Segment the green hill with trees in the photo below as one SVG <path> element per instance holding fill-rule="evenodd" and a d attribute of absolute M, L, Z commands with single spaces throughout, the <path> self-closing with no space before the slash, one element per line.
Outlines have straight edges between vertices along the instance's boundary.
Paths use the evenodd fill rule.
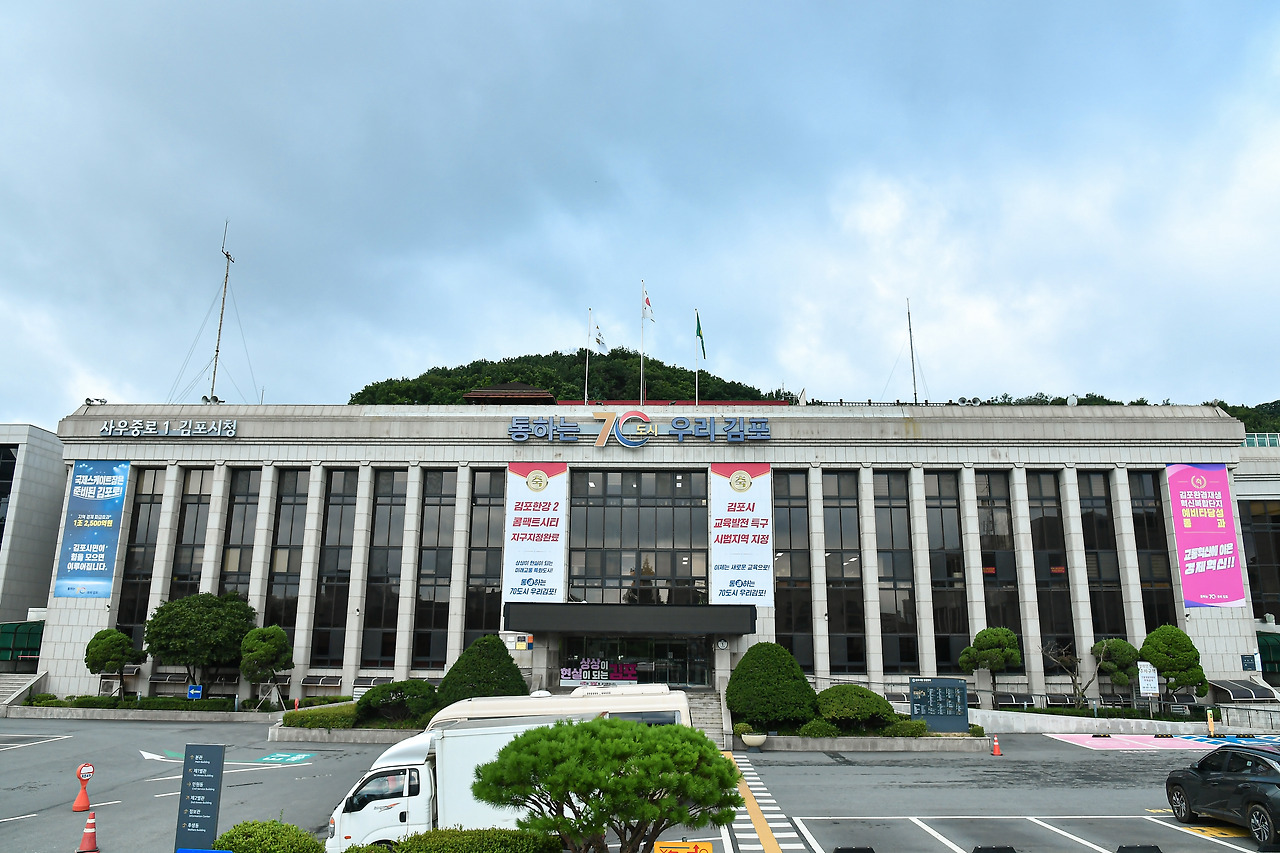
<path fill-rule="evenodd" d="M 352 395 L 349 402 L 354 405 L 447 405 L 463 403 L 463 395 L 472 390 L 497 384 L 520 382 L 548 391 L 558 400 L 582 400 L 585 350 L 574 352 L 518 356 L 497 361 L 479 360 L 454 368 L 434 367 L 415 378 L 388 379 L 370 384 Z M 625 348 L 616 348 L 605 354 L 592 354 L 590 366 L 590 398 L 608 400 L 633 400 L 639 398 L 640 354 Z M 695 393 L 695 373 L 646 356 L 645 363 L 646 398 L 653 400 L 693 400 Z M 745 384 L 726 380 L 704 371 L 698 375 L 699 398 L 705 401 L 782 399 L 789 396 L 780 391 L 766 393 Z"/>
<path fill-rule="evenodd" d="M 367 385 L 350 396 L 351 405 L 458 405 L 464 403 L 463 395 L 473 390 L 499 384 L 520 382 L 549 392 L 558 400 L 581 400 L 586 349 L 574 352 L 518 356 L 497 361 L 479 360 L 456 367 L 434 367 L 415 378 L 386 379 Z M 590 397 L 596 400 L 634 400 L 639 398 L 640 353 L 621 347 L 604 354 L 591 354 Z M 646 398 L 652 400 L 694 400 L 694 371 L 645 357 Z M 779 389 L 767 392 L 702 371 L 698 377 L 699 398 L 704 401 L 797 400 L 794 393 Z M 1253 406 L 1228 404 L 1214 399 L 1203 405 L 1216 405 L 1243 423 L 1247 432 L 1280 433 L 1280 400 Z M 981 401 L 983 405 L 1067 405 L 1067 397 L 1040 393 L 1016 398 L 1006 393 Z M 1090 393 L 1078 396 L 1077 405 L 1126 405 L 1121 401 Z M 1154 405 L 1144 398 L 1138 398 L 1127 405 Z M 823 405 L 823 401 L 811 399 L 809 405 Z"/>

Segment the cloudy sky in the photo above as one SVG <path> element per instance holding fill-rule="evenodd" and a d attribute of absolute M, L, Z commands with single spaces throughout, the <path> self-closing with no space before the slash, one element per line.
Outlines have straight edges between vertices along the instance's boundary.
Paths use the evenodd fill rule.
<path fill-rule="evenodd" d="M 1095 392 L 1122 399 L 1258 403 L 1280 398 L 1275 371 L 1280 259 L 1280 5 L 1264 3 L 704 2 L 32 3 L 0 1 L 0 420 L 53 427 L 88 397 L 138 403 L 193 402 L 208 393 L 225 222 L 234 259 L 217 394 L 230 402 L 341 403 L 366 383 L 438 366 L 585 346 L 591 306 L 610 344 L 639 348 L 641 278 L 656 309 L 644 345 L 657 359 L 693 366 L 693 309 L 700 309 L 711 371 L 767 389 L 781 386 L 823 399 L 910 398 L 905 302 L 911 303 L 923 398 Z"/>

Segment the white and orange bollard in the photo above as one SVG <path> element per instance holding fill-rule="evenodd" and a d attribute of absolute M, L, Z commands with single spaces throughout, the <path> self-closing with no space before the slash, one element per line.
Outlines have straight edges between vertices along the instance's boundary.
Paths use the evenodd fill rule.
<path fill-rule="evenodd" d="M 998 736 L 993 735 L 993 743 L 992 756 L 1002 756 L 1002 754 L 998 740 Z"/>
<path fill-rule="evenodd" d="M 73 804 L 73 812 L 78 812 L 89 811 L 91 807 L 90 801 L 87 791 L 87 785 L 94 772 L 93 764 L 85 763 L 79 766 L 76 770 L 77 777 L 80 783 L 81 789 Z"/>

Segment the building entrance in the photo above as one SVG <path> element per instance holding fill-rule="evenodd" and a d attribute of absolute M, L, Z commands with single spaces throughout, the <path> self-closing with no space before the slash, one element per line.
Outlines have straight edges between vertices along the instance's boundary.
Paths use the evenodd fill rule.
<path fill-rule="evenodd" d="M 659 683 L 675 687 L 705 687 L 711 684 L 710 641 L 709 637 L 630 637 L 564 636 L 561 646 L 561 686 L 570 686 L 608 682 Z"/>

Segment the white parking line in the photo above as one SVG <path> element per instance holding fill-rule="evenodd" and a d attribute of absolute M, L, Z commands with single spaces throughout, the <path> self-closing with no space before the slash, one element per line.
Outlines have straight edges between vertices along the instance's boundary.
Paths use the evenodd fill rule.
<path fill-rule="evenodd" d="M 954 853 L 966 853 L 966 851 L 959 847 L 917 818 L 909 818 L 910 821 L 915 824 L 944 845 Z"/>
<path fill-rule="evenodd" d="M 1151 816 L 1144 816 L 1145 820 L 1151 821 L 1167 828 L 1190 835 L 1196 838 L 1214 843 L 1242 853 L 1252 853 L 1249 848 L 1240 847 L 1223 840 L 1200 834 L 1188 829 L 1162 820 Z"/>
<path fill-rule="evenodd" d="M 30 742 L 4 746 L 0 746 L 0 751 L 6 751 L 35 745 L 39 745 L 73 737 L 68 735 L 62 736 L 51 736 L 41 740 Z M 39 737 L 37 734 L 31 736 Z"/>
<path fill-rule="evenodd" d="M 37 816 L 35 813 L 31 814 L 24 815 L 6 818 L 0 818 L 0 823 L 15 821 L 33 817 Z"/>
<path fill-rule="evenodd" d="M 1053 826 L 1037 818 L 1029 817 L 1028 821 L 1049 830 L 1086 847 L 1098 853 L 1112 853 L 1107 850 L 1059 828 Z"/>

